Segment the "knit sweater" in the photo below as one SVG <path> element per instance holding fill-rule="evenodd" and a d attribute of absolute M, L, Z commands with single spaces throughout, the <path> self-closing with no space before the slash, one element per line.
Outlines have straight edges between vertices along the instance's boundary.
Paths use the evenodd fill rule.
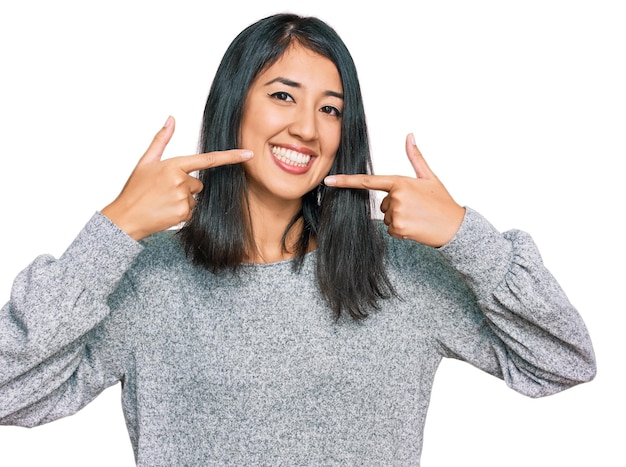
<path fill-rule="evenodd" d="M 0 312 L 0 423 L 33 426 L 75 413 L 108 387 L 121 381 L 123 409 L 138 466 L 265 465 L 321 466 L 342 465 L 419 465 L 425 418 L 436 369 L 443 357 L 459 358 L 505 381 L 510 387 L 531 397 L 545 396 L 594 378 L 596 368 L 592 346 L 584 323 L 542 261 L 531 236 L 518 230 L 501 234 L 478 213 L 468 208 L 459 232 L 451 242 L 438 249 L 387 236 L 386 270 L 399 296 L 381 301 L 381 308 L 360 322 L 344 316 L 337 320 L 319 292 L 315 278 L 316 252 L 307 253 L 301 270 L 295 270 L 292 261 L 243 265 L 238 274 L 213 272 L 191 265 L 173 232 L 165 231 L 137 243 L 97 212 L 60 259 L 41 255 L 15 279 L 11 299 Z"/>

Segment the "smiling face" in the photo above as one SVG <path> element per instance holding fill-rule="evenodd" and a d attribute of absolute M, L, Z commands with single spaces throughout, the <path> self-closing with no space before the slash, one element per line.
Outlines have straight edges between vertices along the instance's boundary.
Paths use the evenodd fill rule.
<path fill-rule="evenodd" d="M 343 92 L 342 83 L 336 67 L 330 60 L 294 42 L 278 61 L 258 75 L 248 91 L 244 108 L 240 132 L 240 147 L 252 150 L 256 156 L 244 165 L 250 195 L 260 201 L 279 200 L 300 202 L 302 196 L 319 185 L 332 166 L 341 139 L 341 114 L 343 107 Z"/>

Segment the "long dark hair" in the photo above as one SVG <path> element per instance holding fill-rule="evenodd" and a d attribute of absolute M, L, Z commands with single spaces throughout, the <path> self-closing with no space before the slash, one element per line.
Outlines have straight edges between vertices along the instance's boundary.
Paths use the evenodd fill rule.
<path fill-rule="evenodd" d="M 319 19 L 288 14 L 278 14 L 261 20 L 244 29 L 229 46 L 216 73 L 205 107 L 199 149 L 202 153 L 238 147 L 238 139 L 244 105 L 248 90 L 256 77 L 279 59 L 293 41 L 331 60 L 337 68 L 343 85 L 344 102 L 342 119 L 341 140 L 330 174 L 372 173 L 372 168 L 365 116 L 357 72 L 351 56 L 344 43 L 332 28 Z M 384 243 L 381 232 L 372 218 L 370 193 L 366 190 L 338 189 L 321 185 L 303 197 L 301 212 L 291 221 L 283 237 L 283 249 L 288 231 L 302 218 L 303 230 L 295 246 L 294 268 L 301 267 L 311 239 L 317 239 L 317 281 L 321 292 L 338 317 L 343 310 L 356 319 L 366 317 L 371 309 L 377 309 L 379 300 L 395 294 L 387 275 L 384 263 Z M 253 247 L 250 230 L 246 180 L 243 167 L 238 164 L 206 169 L 199 174 L 205 188 L 197 197 L 192 219 L 180 230 L 181 240 L 187 254 L 194 263 L 215 272 L 227 269 L 236 271 Z"/>

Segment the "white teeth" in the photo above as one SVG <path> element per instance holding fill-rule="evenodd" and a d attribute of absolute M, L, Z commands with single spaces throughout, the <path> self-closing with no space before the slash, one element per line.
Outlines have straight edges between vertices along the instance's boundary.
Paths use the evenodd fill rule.
<path fill-rule="evenodd" d="M 310 162 L 311 156 L 300 153 L 283 147 L 272 146 L 271 149 L 273 154 L 281 161 L 287 164 L 293 165 L 299 167 L 305 167 Z"/>

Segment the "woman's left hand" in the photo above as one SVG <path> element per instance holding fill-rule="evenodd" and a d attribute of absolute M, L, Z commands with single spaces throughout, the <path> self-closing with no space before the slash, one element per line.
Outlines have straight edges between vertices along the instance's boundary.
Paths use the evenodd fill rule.
<path fill-rule="evenodd" d="M 357 174 L 353 175 L 339 174 L 326 177 L 324 181 L 326 185 L 339 188 L 354 188 L 385 191 L 387 194 L 379 207 L 384 214 L 384 222 L 388 227 L 389 234 L 397 238 L 408 239 L 434 247 L 442 247 L 454 237 L 462 222 L 465 214 L 465 209 L 455 202 L 444 186 L 431 170 L 416 145 L 412 134 L 408 134 L 406 142 L 406 152 L 417 177 Z"/>

